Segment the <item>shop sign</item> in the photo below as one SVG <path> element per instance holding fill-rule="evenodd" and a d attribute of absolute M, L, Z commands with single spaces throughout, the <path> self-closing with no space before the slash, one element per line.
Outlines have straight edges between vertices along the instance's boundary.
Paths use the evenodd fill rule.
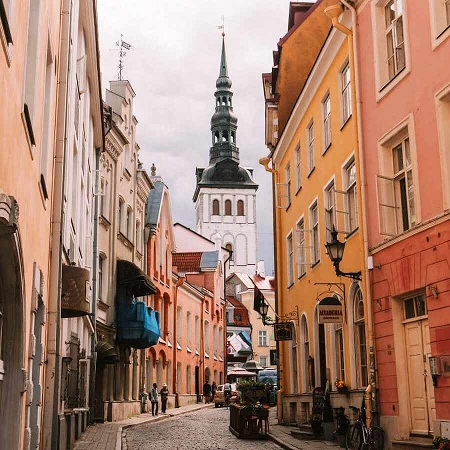
<path fill-rule="evenodd" d="M 278 341 L 289 341 L 293 339 L 293 323 L 289 321 L 290 322 L 279 322 L 274 324 L 274 330 L 275 340 Z"/>
<path fill-rule="evenodd" d="M 343 323 L 343 315 L 342 306 L 340 302 L 337 298 L 333 297 L 326 297 L 320 301 L 318 308 L 318 324 L 339 323 Z"/>

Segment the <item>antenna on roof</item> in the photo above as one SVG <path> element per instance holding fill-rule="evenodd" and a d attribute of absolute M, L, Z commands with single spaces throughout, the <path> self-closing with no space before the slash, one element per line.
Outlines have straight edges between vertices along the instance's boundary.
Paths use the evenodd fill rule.
<path fill-rule="evenodd" d="M 116 46 L 118 47 L 119 51 L 119 61 L 118 68 L 119 70 L 118 75 L 118 79 L 119 81 L 123 80 L 123 74 L 122 74 L 124 66 L 124 58 L 127 54 L 125 50 L 131 50 L 133 46 L 123 40 L 123 34 L 120 35 L 120 40 L 116 41 Z"/>

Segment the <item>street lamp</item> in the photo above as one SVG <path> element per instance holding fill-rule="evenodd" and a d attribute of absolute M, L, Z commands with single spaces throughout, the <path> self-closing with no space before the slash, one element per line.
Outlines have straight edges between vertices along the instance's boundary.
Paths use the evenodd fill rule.
<path fill-rule="evenodd" d="M 343 255 L 345 247 L 345 242 L 340 242 L 337 238 L 338 233 L 333 225 L 333 229 L 331 232 L 331 241 L 326 243 L 325 245 L 327 253 L 331 260 L 334 266 L 336 275 L 341 276 L 352 278 L 352 279 L 361 281 L 361 271 L 355 272 L 342 272 L 339 267 L 339 265 L 342 260 Z"/>

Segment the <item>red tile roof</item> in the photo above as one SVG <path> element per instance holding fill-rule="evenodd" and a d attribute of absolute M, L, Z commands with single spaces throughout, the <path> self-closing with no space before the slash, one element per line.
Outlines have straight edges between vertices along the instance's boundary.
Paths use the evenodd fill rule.
<path fill-rule="evenodd" d="M 272 291 L 275 290 L 275 281 L 274 277 L 270 276 L 262 277 L 258 274 L 253 274 L 251 278 L 256 287 L 260 290 L 268 290 Z"/>
<path fill-rule="evenodd" d="M 198 272 L 200 271 L 200 263 L 202 255 L 202 252 L 187 252 L 183 253 L 174 253 L 172 256 L 172 264 L 178 273 L 183 272 L 185 273 Z"/>
<path fill-rule="evenodd" d="M 250 326 L 251 324 L 250 323 L 248 311 L 246 307 L 238 300 L 234 297 L 230 296 L 227 296 L 227 300 L 234 306 L 234 314 L 233 323 L 237 325 L 246 326 Z"/>

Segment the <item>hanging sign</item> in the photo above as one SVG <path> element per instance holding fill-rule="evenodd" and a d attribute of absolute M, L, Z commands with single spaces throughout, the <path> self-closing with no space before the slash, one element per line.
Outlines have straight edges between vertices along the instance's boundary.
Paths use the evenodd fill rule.
<path fill-rule="evenodd" d="M 279 322 L 274 324 L 274 330 L 275 340 L 278 341 L 289 341 L 293 339 L 293 323 L 291 322 Z"/>
<path fill-rule="evenodd" d="M 342 305 L 337 297 L 326 297 L 321 300 L 318 306 L 318 324 L 339 323 L 343 323 L 343 316 Z"/>

